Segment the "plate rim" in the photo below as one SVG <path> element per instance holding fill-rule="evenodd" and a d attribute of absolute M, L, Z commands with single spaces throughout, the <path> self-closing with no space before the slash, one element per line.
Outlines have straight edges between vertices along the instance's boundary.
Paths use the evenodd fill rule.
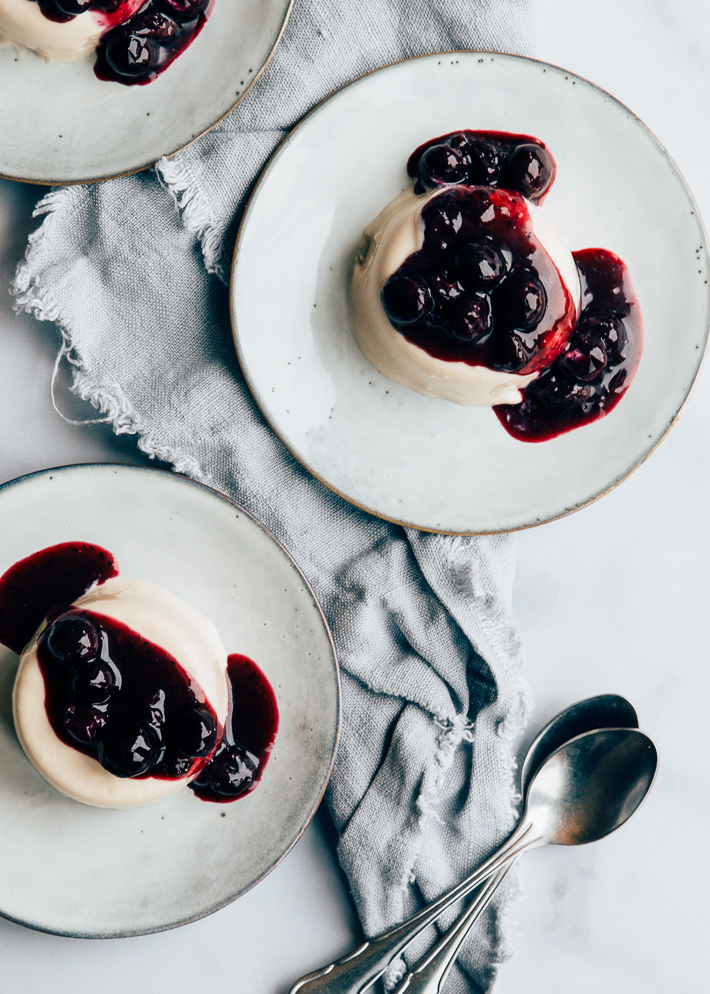
<path fill-rule="evenodd" d="M 266 410 L 260 403 L 241 351 L 237 327 L 234 283 L 242 234 L 262 185 L 289 142 L 302 126 L 327 103 L 340 95 L 343 91 L 369 77 L 405 64 L 445 56 L 471 57 L 490 56 L 518 62 L 530 63 L 562 73 L 597 90 L 628 115 L 645 130 L 675 171 L 690 202 L 695 208 L 695 214 L 704 238 L 703 243 L 706 257 L 710 260 L 707 229 L 699 206 L 681 169 L 652 129 L 636 114 L 614 95 L 589 79 L 563 67 L 540 59 L 491 49 L 487 50 L 450 50 L 423 54 L 400 59 L 365 73 L 339 87 L 313 107 L 289 132 L 280 142 L 266 161 L 247 200 L 238 228 L 232 258 L 229 287 L 231 331 L 239 366 L 255 404 L 269 426 L 296 461 L 330 491 L 351 505 L 379 519 L 404 528 L 410 528 L 432 534 L 472 536 L 504 534 L 527 530 L 564 518 L 594 503 L 614 490 L 634 473 L 656 450 L 674 427 L 692 395 L 710 350 L 710 307 L 708 311 L 703 336 L 703 347 L 690 383 L 681 403 L 654 444 L 637 458 L 624 474 L 583 501 L 554 514 L 506 528 L 458 531 L 423 526 L 419 524 L 400 520 L 359 503 L 316 474 L 291 447 L 279 432 Z"/>
<path fill-rule="evenodd" d="M 263 63 L 246 88 L 232 104 L 200 133 L 171 151 L 161 153 L 156 159 L 150 158 L 142 164 L 127 170 L 88 178 L 65 180 L 58 178 L 32 178 L 10 175 L 0 172 L 0 179 L 17 182 L 32 186 L 73 186 L 107 182 L 111 180 L 129 177 L 153 167 L 163 158 L 170 160 L 202 138 L 211 131 L 229 115 L 252 89 L 270 63 L 280 44 L 291 16 L 296 0 L 288 0 L 279 29 Z"/>
<path fill-rule="evenodd" d="M 0 918 L 41 933 L 70 938 L 98 940 L 135 937 L 166 932 L 209 917 L 237 900 L 252 889 L 274 870 L 290 852 L 306 831 L 321 804 L 332 774 L 339 744 L 342 725 L 342 687 L 340 663 L 333 637 L 322 607 L 309 582 L 289 551 L 277 537 L 249 511 L 237 501 L 211 486 L 162 468 L 123 463 L 90 462 L 86 463 L 73 463 L 31 472 L 0 484 L 0 497 L 9 488 L 21 485 L 37 478 L 67 471 L 79 471 L 87 469 L 102 469 L 157 474 L 170 479 L 178 485 L 185 484 L 207 492 L 247 517 L 282 552 L 305 586 L 319 614 L 331 651 L 336 694 L 335 726 L 329 763 L 322 788 L 304 823 L 283 852 L 255 879 L 232 896 L 205 911 L 166 925 L 137 929 L 124 929 L 99 933 L 60 930 L 29 922 L 0 910 Z"/>

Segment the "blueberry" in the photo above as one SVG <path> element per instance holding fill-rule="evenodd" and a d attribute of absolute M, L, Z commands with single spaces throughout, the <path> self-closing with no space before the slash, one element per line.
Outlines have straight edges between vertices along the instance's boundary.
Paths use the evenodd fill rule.
<path fill-rule="evenodd" d="M 444 308 L 449 304 L 461 296 L 463 289 L 458 281 L 452 277 L 448 272 L 444 271 L 428 278 L 428 285 L 434 298 L 435 308 Z"/>
<path fill-rule="evenodd" d="M 165 58 L 164 46 L 169 44 L 177 38 L 181 29 L 175 19 L 161 12 L 148 8 L 148 11 L 131 18 L 125 25 L 116 27 L 105 36 L 105 57 L 109 66 L 117 76 L 132 79 L 147 78 L 159 70 Z"/>
<path fill-rule="evenodd" d="M 547 296 L 543 285 L 537 277 L 529 274 L 519 274 L 505 279 L 496 290 L 493 298 L 495 316 L 511 328 L 524 332 L 533 330 L 540 323 L 547 306 Z"/>
<path fill-rule="evenodd" d="M 490 243 L 486 241 L 472 241 L 463 245 L 459 250 L 455 258 L 455 264 L 459 281 L 466 289 L 475 290 L 490 290 L 499 282 L 506 272 L 506 264 L 501 253 Z"/>
<path fill-rule="evenodd" d="M 614 315 L 595 315 L 583 316 L 578 325 L 576 331 L 577 336 L 584 338 L 598 338 L 603 341 L 606 351 L 610 359 L 618 361 L 622 357 L 628 338 L 626 330 L 622 321 Z"/>
<path fill-rule="evenodd" d="M 63 723 L 65 729 L 72 738 L 79 743 L 86 745 L 94 742 L 105 726 L 107 721 L 107 715 L 103 709 L 73 704 L 67 707 L 64 714 Z"/>
<path fill-rule="evenodd" d="M 135 78 L 147 76 L 156 71 L 160 65 L 161 55 L 160 46 L 153 38 L 116 30 L 108 37 L 105 46 L 105 56 L 109 66 L 118 77 Z"/>
<path fill-rule="evenodd" d="M 202 771 L 196 781 L 197 786 L 207 787 L 219 794 L 226 796 L 236 797 L 248 791 L 254 784 L 259 766 L 257 757 L 240 747 L 222 745 L 218 750 L 215 756 Z"/>
<path fill-rule="evenodd" d="M 144 37 L 149 37 L 164 42 L 168 42 L 176 38 L 179 34 L 181 29 L 173 17 L 159 11 L 152 6 L 148 6 L 144 11 L 126 23 L 132 34 Z"/>
<path fill-rule="evenodd" d="M 169 752 L 167 752 L 161 764 L 161 776 L 173 779 L 178 779 L 186 777 L 191 771 L 195 760 Z"/>
<path fill-rule="evenodd" d="M 447 312 L 445 324 L 445 329 L 448 335 L 455 341 L 471 345 L 480 345 L 487 341 L 493 331 L 493 324 L 489 298 L 484 294 L 466 294 L 459 297 L 452 303 Z"/>
<path fill-rule="evenodd" d="M 491 365 L 495 370 L 506 372 L 520 372 L 527 364 L 529 360 L 529 354 L 522 340 L 518 335 L 510 333 L 498 334 L 493 344 L 493 351 Z"/>
<path fill-rule="evenodd" d="M 66 666 L 93 662 L 99 657 L 101 646 L 101 636 L 97 627 L 87 618 L 79 614 L 67 614 L 61 616 L 48 627 L 44 634 L 44 644 L 55 661 Z"/>
<path fill-rule="evenodd" d="M 590 402 L 594 396 L 594 388 L 587 384 L 583 384 L 576 381 L 557 365 L 556 367 L 542 376 L 531 384 L 534 393 L 546 407 L 563 408 L 582 407 Z"/>
<path fill-rule="evenodd" d="M 447 139 L 451 146 L 460 150 L 467 158 L 469 164 L 467 182 L 473 185 L 495 185 L 499 177 L 501 165 L 501 154 L 499 146 L 488 140 L 469 135 L 464 132 Z"/>
<path fill-rule="evenodd" d="M 82 666 L 74 671 L 71 687 L 71 700 L 79 705 L 106 704 L 109 700 L 116 684 L 114 673 L 110 666 L 103 662 L 94 662 Z"/>
<path fill-rule="evenodd" d="M 59 14 L 67 15 L 67 17 L 74 17 L 96 6 L 94 0 L 54 0 L 53 5 Z"/>
<path fill-rule="evenodd" d="M 186 22 L 197 18 L 206 9 L 209 0 L 160 0 L 165 11 L 177 20 Z"/>
<path fill-rule="evenodd" d="M 422 216 L 424 227 L 424 250 L 429 255 L 446 255 L 452 248 L 455 239 L 463 225 L 463 216 L 458 202 L 450 196 L 441 196 L 436 198 L 423 209 Z"/>
<path fill-rule="evenodd" d="M 434 303 L 431 292 L 425 281 L 417 277 L 393 276 L 386 281 L 381 292 L 381 298 L 384 309 L 392 322 L 403 325 L 411 325 L 423 320 L 433 309 Z"/>
<path fill-rule="evenodd" d="M 166 728 L 165 734 L 167 745 L 181 755 L 188 758 L 201 758 L 207 756 L 216 746 L 218 729 L 214 716 L 207 706 L 199 704 L 181 709 L 171 716 Z"/>
<path fill-rule="evenodd" d="M 165 723 L 165 711 L 166 693 L 164 689 L 159 689 L 146 699 L 144 708 L 140 710 L 153 727 L 161 734 L 162 734 Z"/>
<path fill-rule="evenodd" d="M 109 772 L 118 777 L 127 778 L 138 776 L 150 770 L 162 760 L 165 747 L 159 734 L 149 722 L 124 718 L 108 721 L 98 745 L 98 759 L 102 766 Z"/>
<path fill-rule="evenodd" d="M 501 183 L 504 187 L 518 192 L 532 201 L 539 200 L 545 193 L 553 181 L 555 170 L 554 163 L 549 153 L 539 145 L 531 143 L 524 143 L 515 147 L 510 154 L 504 168 Z"/>
<path fill-rule="evenodd" d="M 593 336 L 582 338 L 575 336 L 575 341 L 569 349 L 558 359 L 559 366 L 567 373 L 579 382 L 590 382 L 598 378 L 603 372 L 607 364 L 607 353 L 603 342 L 600 338 Z"/>
<path fill-rule="evenodd" d="M 422 155 L 419 162 L 419 180 L 425 188 L 433 188 L 441 186 L 464 183 L 468 180 L 469 158 L 459 149 L 455 148 L 448 144 L 442 143 L 430 147 Z"/>
<path fill-rule="evenodd" d="M 620 394 L 624 392 L 628 385 L 627 381 L 629 376 L 628 368 L 621 368 L 614 374 L 609 383 L 607 389 L 609 395 Z"/>

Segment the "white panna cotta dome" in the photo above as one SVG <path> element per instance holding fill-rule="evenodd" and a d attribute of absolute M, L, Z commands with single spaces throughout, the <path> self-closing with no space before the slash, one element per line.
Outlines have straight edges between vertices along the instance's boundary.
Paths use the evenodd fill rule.
<path fill-rule="evenodd" d="M 152 643 L 159 646 L 177 661 L 190 679 L 198 684 L 221 725 L 225 724 L 228 712 L 227 653 L 212 622 L 176 595 L 160 586 L 145 580 L 117 577 L 106 581 L 76 600 L 72 606 L 118 621 Z M 49 721 L 45 703 L 45 684 L 37 657 L 38 638 L 45 627 L 44 623 L 22 653 L 13 694 L 13 713 L 18 737 L 27 756 L 43 778 L 66 796 L 90 805 L 113 808 L 127 808 L 154 802 L 184 787 L 191 778 L 163 779 L 157 777 L 125 778 L 115 776 L 103 768 L 98 760 L 66 744 L 58 738 Z"/>
<path fill-rule="evenodd" d="M 518 405 L 522 400 L 522 391 L 566 349 L 580 314 L 581 290 L 577 266 L 565 238 L 539 206 L 554 182 L 556 166 L 550 153 L 539 139 L 501 132 L 459 131 L 431 140 L 414 151 L 406 166 L 414 184 L 393 199 L 366 229 L 356 253 L 350 296 L 350 325 L 362 352 L 382 374 L 425 395 L 473 406 Z"/>

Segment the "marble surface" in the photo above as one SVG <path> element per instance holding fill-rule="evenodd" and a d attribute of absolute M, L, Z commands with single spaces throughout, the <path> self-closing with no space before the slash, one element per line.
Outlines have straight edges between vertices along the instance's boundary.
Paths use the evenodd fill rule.
<path fill-rule="evenodd" d="M 628 695 L 659 748 L 662 763 L 656 786 L 639 816 L 614 837 L 584 850 L 547 849 L 531 853 L 521 866 L 525 895 L 513 908 L 511 933 L 514 955 L 501 971 L 496 994 L 599 994 L 666 994 L 668 990 L 700 991 L 706 989 L 705 942 L 710 875 L 707 858 L 696 842 L 710 813 L 710 783 L 703 751 L 710 673 L 704 658 L 710 541 L 707 508 L 710 495 L 710 379 L 703 375 L 680 421 L 658 450 L 623 486 L 574 516 L 519 535 L 516 610 L 527 648 L 526 674 L 536 702 L 522 750 L 540 724 L 571 701 L 602 691 Z M 334 854 L 334 839 L 326 816 L 320 815 L 288 858 L 254 891 L 213 917 L 172 932 L 133 939 L 91 943 L 43 935 L 0 920 L 3 990 L 61 994 L 116 993 L 135 988 L 180 994 L 220 986 L 244 994 L 284 994 L 295 977 L 346 951 L 358 937 L 357 923 Z M 704 126 L 704 110 L 710 106 L 710 10 L 703 0 L 601 0 L 585 6 L 562 0 L 536 0 L 539 57 L 573 70 L 609 90 L 640 116 L 671 152 L 693 190 L 705 216 L 710 218 L 710 134 Z M 0 293 L 0 481 L 50 465 L 98 460 L 144 462 L 131 437 L 115 438 L 105 425 L 72 426 L 53 411 L 48 387 L 57 343 L 50 328 L 13 315 L 8 296 Z M 33 224 L 30 215 L 38 190 L 0 181 L 0 285 L 6 286 Z M 68 396 L 60 376 L 56 397 L 64 413 L 77 421 L 93 414 Z"/>

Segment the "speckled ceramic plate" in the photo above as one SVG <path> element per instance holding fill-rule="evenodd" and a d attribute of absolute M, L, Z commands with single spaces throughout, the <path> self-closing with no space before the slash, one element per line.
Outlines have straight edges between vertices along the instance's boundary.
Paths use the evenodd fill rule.
<path fill-rule="evenodd" d="M 633 114 L 604 91 L 562 69 L 518 57 L 480 53 L 461 53 L 410 60 L 369 75 L 337 93 L 296 128 L 270 161 L 252 197 L 239 235 L 232 284 L 233 318 L 238 355 L 251 390 L 264 415 L 295 457 L 333 490 L 376 515 L 426 530 L 469 533 L 519 529 L 572 512 L 614 487 L 644 460 L 671 427 L 691 388 L 705 352 L 708 324 L 708 255 L 701 217 L 683 178 L 663 147 Z M 547 442 L 532 445 L 510 438 L 490 410 L 464 407 L 418 394 L 383 377 L 361 355 L 348 326 L 348 292 L 356 246 L 367 223 L 408 184 L 405 166 L 409 153 L 430 137 L 463 128 L 529 133 L 547 142 L 558 163 L 558 175 L 544 208 L 575 249 L 604 246 L 627 262 L 644 316 L 645 348 L 637 378 L 616 409 L 605 419 Z"/>
<path fill-rule="evenodd" d="M 228 650 L 247 654 L 259 664 L 276 690 L 281 724 L 264 778 L 252 793 L 228 805 L 201 802 L 187 789 L 151 806 L 124 811 L 91 808 L 66 798 L 47 785 L 26 759 L 15 736 L 11 712 L 11 691 L 18 656 L 0 646 L 0 914 L 30 927 L 70 936 L 101 937 L 134 935 L 173 927 L 209 914 L 240 896 L 268 873 L 299 838 L 319 803 L 331 768 L 338 732 L 339 682 L 330 635 L 310 588 L 283 548 L 242 509 L 210 489 L 164 472 L 130 467 L 97 465 L 62 468 L 25 477 L 0 488 L 0 572 L 34 551 L 65 540 L 86 540 L 113 551 L 122 574 L 155 580 L 178 594 L 213 619 Z"/>
<path fill-rule="evenodd" d="M 130 173 L 150 166 L 164 155 L 171 155 L 209 129 L 230 110 L 255 81 L 279 42 L 295 0 L 218 0 L 212 14 L 193 44 L 160 76 L 147 86 L 128 86 L 98 80 L 93 73 L 93 57 L 71 64 L 50 63 L 26 49 L 0 48 L 0 177 L 49 184 L 93 181 Z"/>

